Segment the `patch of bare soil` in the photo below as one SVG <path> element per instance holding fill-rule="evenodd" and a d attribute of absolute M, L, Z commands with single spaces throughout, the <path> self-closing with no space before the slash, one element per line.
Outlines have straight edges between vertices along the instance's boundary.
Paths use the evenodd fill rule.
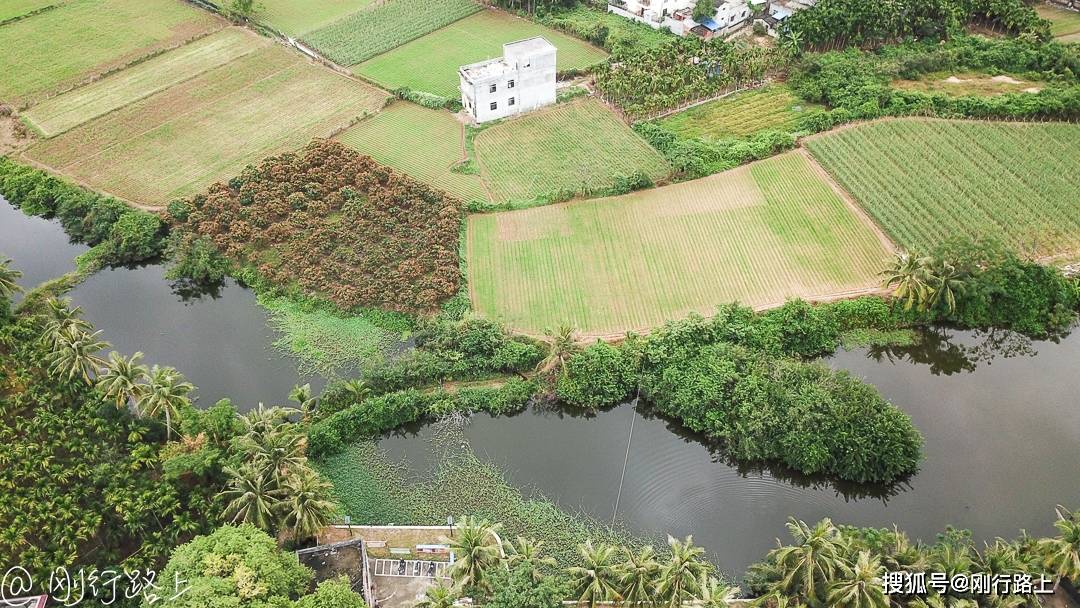
<path fill-rule="evenodd" d="M 18 118 L 13 115 L 0 116 L 0 155 L 7 155 L 18 151 L 26 147 L 33 139 L 26 127 L 19 122 Z"/>

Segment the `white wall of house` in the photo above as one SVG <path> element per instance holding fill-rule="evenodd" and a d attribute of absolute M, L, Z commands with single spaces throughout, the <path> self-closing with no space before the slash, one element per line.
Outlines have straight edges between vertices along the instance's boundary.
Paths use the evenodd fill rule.
<path fill-rule="evenodd" d="M 556 98 L 556 48 L 543 38 L 538 37 L 507 44 L 503 48 L 503 57 L 460 67 L 459 72 L 463 108 L 478 124 L 533 110 L 554 103 Z"/>
<path fill-rule="evenodd" d="M 678 35 L 687 35 L 697 23 L 690 19 L 679 19 L 674 16 L 677 11 L 692 11 L 697 0 L 609 0 L 608 8 L 609 12 L 647 24 L 657 29 L 667 29 Z M 752 11 L 747 4 L 747 0 L 725 0 L 719 4 L 713 19 L 721 28 L 716 34 L 725 35 L 738 29 L 750 21 Z"/>

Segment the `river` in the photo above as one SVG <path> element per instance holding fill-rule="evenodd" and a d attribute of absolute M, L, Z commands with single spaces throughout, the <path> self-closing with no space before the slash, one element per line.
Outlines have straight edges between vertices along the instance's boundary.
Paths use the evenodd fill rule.
<path fill-rule="evenodd" d="M 531 411 L 511 417 L 474 416 L 466 432 L 477 452 L 505 468 L 510 479 L 521 488 L 534 488 L 568 508 L 579 508 L 603 521 L 616 517 L 640 533 L 693 534 L 725 571 L 738 574 L 786 535 L 783 524 L 789 514 L 809 522 L 828 516 L 841 523 L 872 526 L 898 526 L 927 541 L 949 524 L 972 529 L 977 539 L 1016 536 L 1022 528 L 1034 534 L 1050 533 L 1055 503 L 1080 508 L 1080 418 L 1076 410 L 1080 391 L 1080 331 L 1059 342 L 1029 343 L 1003 332 L 987 335 L 941 330 L 928 334 L 920 347 L 889 352 L 863 348 L 836 354 L 827 361 L 874 384 L 887 398 L 909 414 L 926 438 L 925 460 L 918 474 L 890 487 L 848 485 L 797 475 L 780 468 L 740 468 L 727 462 L 698 438 L 639 407 L 624 405 L 588 418 L 561 411 Z M 299 377 L 294 364 L 271 347 L 276 335 L 265 326 L 266 315 L 250 291 L 230 283 L 215 296 L 188 297 L 174 292 L 159 266 L 99 271 L 70 294 L 120 351 L 144 350 L 148 361 L 177 366 L 199 387 L 203 403 L 228 395 L 241 407 L 281 401 Z M 0 203 L 0 253 L 14 258 L 27 286 L 72 269 L 71 257 L 83 249 L 69 244 L 57 224 L 27 217 Z M 418 470 L 428 465 L 429 430 L 423 427 L 385 438 L 380 445 Z"/>

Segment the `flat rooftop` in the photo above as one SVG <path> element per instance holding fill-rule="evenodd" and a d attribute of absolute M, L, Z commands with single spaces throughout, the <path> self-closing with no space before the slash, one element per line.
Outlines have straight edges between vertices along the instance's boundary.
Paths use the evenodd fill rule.
<path fill-rule="evenodd" d="M 554 50 L 556 49 L 552 44 L 543 37 L 539 36 L 503 44 L 504 53 L 511 52 L 515 54 L 529 54 Z"/>
<path fill-rule="evenodd" d="M 462 66 L 458 70 L 470 81 L 477 81 L 500 75 L 510 69 L 510 65 L 504 60 L 507 55 L 530 55 L 557 50 L 555 46 L 544 38 L 539 36 L 503 44 L 503 50 L 504 56 Z"/>

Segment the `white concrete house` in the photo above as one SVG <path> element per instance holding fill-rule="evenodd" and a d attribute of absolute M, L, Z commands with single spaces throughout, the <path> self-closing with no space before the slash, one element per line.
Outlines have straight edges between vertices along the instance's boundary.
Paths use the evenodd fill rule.
<path fill-rule="evenodd" d="M 709 18 L 698 22 L 693 19 L 693 12 L 697 0 L 608 0 L 608 11 L 630 19 L 644 23 L 656 29 L 667 29 L 678 35 L 685 35 L 693 33 L 707 39 L 717 36 L 724 36 L 738 29 L 750 21 L 751 11 L 746 0 L 715 0 L 715 13 Z"/>
<path fill-rule="evenodd" d="M 533 110 L 554 103 L 556 99 L 556 47 L 542 37 L 535 37 L 503 45 L 503 57 L 459 67 L 460 85 L 463 108 L 478 124 Z"/>

